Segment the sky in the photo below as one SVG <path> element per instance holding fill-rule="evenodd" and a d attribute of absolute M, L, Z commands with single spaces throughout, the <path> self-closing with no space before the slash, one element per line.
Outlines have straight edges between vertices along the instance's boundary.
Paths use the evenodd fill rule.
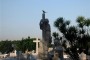
<path fill-rule="evenodd" d="M 46 13 L 46 18 L 50 19 L 49 20 L 50 25 L 51 27 L 51 31 L 52 33 L 58 30 L 54 27 L 54 25 L 53 24 L 55 20 L 59 17 L 64 17 L 66 21 L 67 20 L 70 20 L 72 25 L 75 25 L 76 23 L 76 21 L 75 21 L 78 16 L 84 16 L 86 18 L 90 18 L 90 0 L 0 0 L 0 40 L 4 40 L 8 39 L 9 40 L 16 40 L 28 37 L 29 35 L 31 38 L 36 37 L 41 38 L 42 34 L 42 32 L 39 27 L 39 23 L 42 17 L 42 10 L 44 10 L 48 13 Z"/>

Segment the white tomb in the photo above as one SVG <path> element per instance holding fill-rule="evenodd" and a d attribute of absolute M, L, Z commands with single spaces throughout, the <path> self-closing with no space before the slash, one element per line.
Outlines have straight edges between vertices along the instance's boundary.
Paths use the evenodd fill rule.
<path fill-rule="evenodd" d="M 16 57 L 17 56 L 16 52 L 18 51 L 14 50 L 15 51 L 10 53 L 10 57 Z"/>
<path fill-rule="evenodd" d="M 80 60 L 86 60 L 86 55 L 83 51 L 79 56 L 80 56 Z"/>

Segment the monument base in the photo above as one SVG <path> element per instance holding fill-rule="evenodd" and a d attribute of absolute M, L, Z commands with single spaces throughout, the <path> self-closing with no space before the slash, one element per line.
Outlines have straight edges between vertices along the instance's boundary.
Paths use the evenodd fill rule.
<path fill-rule="evenodd" d="M 47 54 L 41 53 L 39 53 L 38 56 L 38 58 L 44 60 L 48 60 L 48 58 Z"/>

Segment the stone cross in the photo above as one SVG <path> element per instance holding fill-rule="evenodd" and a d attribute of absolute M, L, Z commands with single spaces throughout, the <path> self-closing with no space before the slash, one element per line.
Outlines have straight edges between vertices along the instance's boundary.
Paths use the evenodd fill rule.
<path fill-rule="evenodd" d="M 35 42 L 36 44 L 36 54 L 38 54 L 38 44 L 40 41 L 38 39 L 37 37 L 37 39 L 32 42 Z"/>

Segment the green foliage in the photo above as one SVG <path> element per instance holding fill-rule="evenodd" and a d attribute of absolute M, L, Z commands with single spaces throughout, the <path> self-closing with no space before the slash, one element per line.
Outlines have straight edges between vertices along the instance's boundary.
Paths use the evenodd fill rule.
<path fill-rule="evenodd" d="M 35 50 L 35 48 L 36 44 L 32 41 L 36 38 L 30 38 L 30 37 L 23 39 L 22 37 L 22 40 L 18 40 L 8 41 L 9 40 L 4 41 L 0 41 L 0 52 L 4 53 L 8 53 L 13 51 L 15 49 L 19 51 L 25 52 L 28 48 L 29 51 L 34 50 Z M 13 45 L 15 46 L 12 46 Z"/>
<path fill-rule="evenodd" d="M 30 50 L 35 50 L 35 46 L 36 46 L 34 42 L 33 41 L 34 39 L 29 37 L 24 39 L 23 39 L 19 41 L 16 41 L 16 43 L 13 42 L 15 46 L 16 44 L 16 50 L 21 50 L 19 51 L 25 52 L 27 50 L 32 51 Z"/>
<path fill-rule="evenodd" d="M 82 52 L 83 49 L 85 49 L 85 52 L 87 55 L 88 51 L 87 53 L 89 46 L 90 48 L 90 44 L 88 44 L 90 41 L 90 30 L 89 32 L 90 26 L 90 19 L 87 19 L 82 16 L 79 16 L 76 20 L 78 24 L 78 26 L 69 26 L 70 22 L 71 21 L 67 21 L 61 17 L 55 20 L 57 21 L 54 22 L 54 26 L 61 32 L 59 33 L 62 33 L 64 37 L 67 41 L 68 43 L 69 41 L 69 46 L 71 47 L 67 48 L 65 46 L 65 42 L 63 42 L 62 46 L 64 46 L 65 47 L 67 52 L 68 52 L 69 55 L 70 53 L 71 58 L 74 59 L 78 60 L 78 53 Z M 77 53 L 77 48 L 79 48 L 79 50 Z M 55 37 L 55 34 L 52 35 Z"/>
<path fill-rule="evenodd" d="M 13 50 L 11 41 L 5 40 L 7 41 L 1 41 L 0 44 L 0 52 L 4 53 L 8 53 L 12 51 Z"/>
<path fill-rule="evenodd" d="M 59 34 L 55 32 L 53 32 L 53 36 L 54 38 L 58 38 Z"/>

